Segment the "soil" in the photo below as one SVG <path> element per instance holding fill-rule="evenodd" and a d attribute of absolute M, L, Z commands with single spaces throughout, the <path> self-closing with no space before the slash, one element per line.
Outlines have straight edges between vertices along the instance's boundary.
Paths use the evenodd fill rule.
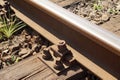
<path fill-rule="evenodd" d="M 68 0 L 70 1 L 66 0 L 50 0 L 53 2 L 74 13 L 80 16 L 81 17 L 85 18 L 93 23 L 94 23 L 101 26 L 102 27 L 118 35 L 119 37 L 120 35 L 120 29 L 119 24 L 118 26 L 120 20 L 118 18 L 117 20 L 119 21 L 116 21 L 116 17 L 117 19 L 119 15 L 120 17 L 120 0 Z M 115 24 L 112 24 L 113 23 Z"/>

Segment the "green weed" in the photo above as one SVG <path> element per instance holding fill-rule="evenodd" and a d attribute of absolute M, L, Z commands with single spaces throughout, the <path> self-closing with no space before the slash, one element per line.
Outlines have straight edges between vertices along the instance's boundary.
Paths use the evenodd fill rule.
<path fill-rule="evenodd" d="M 101 11 L 103 8 L 101 5 L 97 4 L 93 4 L 93 9 L 99 11 Z"/>
<path fill-rule="evenodd" d="M 15 16 L 10 18 L 11 19 L 7 20 L 7 17 L 3 16 L 5 17 L 1 17 L 0 20 L 1 25 L 0 28 L 0 33 L 5 37 L 9 39 L 13 34 L 22 28 L 26 26 L 26 24 L 21 21 L 16 17 Z"/>

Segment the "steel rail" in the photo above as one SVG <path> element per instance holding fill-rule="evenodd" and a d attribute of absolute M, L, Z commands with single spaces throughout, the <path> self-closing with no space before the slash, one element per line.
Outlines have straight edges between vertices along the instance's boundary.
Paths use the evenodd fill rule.
<path fill-rule="evenodd" d="M 100 44 L 111 51 L 112 51 L 120 56 L 120 37 L 118 37 L 112 33 L 101 28 L 96 25 L 93 24 L 86 20 L 82 19 L 82 18 L 75 15 L 71 13 L 67 12 L 65 11 L 67 10 L 62 9 L 62 10 L 60 9 L 56 6 L 47 2 L 44 0 L 45 1 L 39 0 L 31 0 L 32 3 L 37 5 L 34 5 L 41 8 L 44 8 L 44 11 L 46 11 L 52 16 L 55 18 L 60 20 L 64 22 L 63 23 L 70 25 L 68 26 L 70 27 L 81 33 L 89 38 L 93 40 L 97 43 Z M 30 2 L 29 0 L 28 2 Z M 74 26 L 71 26 L 72 25 Z"/>
<path fill-rule="evenodd" d="M 68 45 L 68 46 L 72 51 L 73 52 L 75 57 L 79 62 L 90 70 L 102 79 L 105 80 L 118 80 L 114 77 L 120 78 L 119 77 L 119 73 L 120 74 L 119 70 L 120 64 L 120 41 L 118 37 L 111 33 L 95 25 L 90 23 L 90 22 L 79 17 L 50 2 L 51 1 L 41 0 L 26 0 L 20 1 L 14 0 L 12 1 L 10 0 L 11 3 L 15 9 L 15 11 L 18 17 L 22 19 L 24 21 L 34 29 L 44 36 L 49 40 L 55 43 L 60 39 L 64 39 L 67 41 Z M 90 59 L 94 62 L 92 62 L 89 60 Z M 106 70 L 110 73 L 108 73 L 105 71 Z M 106 57 L 108 58 L 106 61 Z M 92 49 L 95 48 L 96 50 Z M 85 58 L 88 57 L 89 59 Z M 115 77 L 112 76 L 113 74 Z M 115 64 L 114 65 L 114 66 L 111 65 Z"/>

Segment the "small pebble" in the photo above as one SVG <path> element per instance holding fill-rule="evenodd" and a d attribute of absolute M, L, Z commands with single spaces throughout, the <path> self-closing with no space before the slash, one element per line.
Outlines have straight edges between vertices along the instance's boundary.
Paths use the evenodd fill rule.
<path fill-rule="evenodd" d="M 29 50 L 25 48 L 23 49 L 21 49 L 21 51 L 19 53 L 20 56 L 28 53 Z"/>
<path fill-rule="evenodd" d="M 103 14 L 101 19 L 104 21 L 110 20 L 109 19 L 110 17 L 106 14 Z"/>

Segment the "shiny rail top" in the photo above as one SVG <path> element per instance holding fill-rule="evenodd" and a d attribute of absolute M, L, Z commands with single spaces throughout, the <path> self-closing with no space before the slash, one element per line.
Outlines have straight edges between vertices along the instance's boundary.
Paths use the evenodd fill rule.
<path fill-rule="evenodd" d="M 57 6 L 49 1 L 46 2 L 46 0 L 25 0 L 29 2 L 30 2 L 34 5 L 36 6 L 37 4 L 37 7 L 44 8 L 44 10 L 48 11 L 48 13 L 52 15 L 55 18 L 61 20 L 63 20 L 65 24 L 69 25 L 69 27 L 70 27 L 81 33 L 94 41 L 108 49 L 113 52 L 120 56 L 120 37 L 119 37 L 108 31 L 103 29 L 96 25 L 80 17 L 79 17 L 76 15 Z M 69 14 L 71 15 L 68 15 Z"/>

